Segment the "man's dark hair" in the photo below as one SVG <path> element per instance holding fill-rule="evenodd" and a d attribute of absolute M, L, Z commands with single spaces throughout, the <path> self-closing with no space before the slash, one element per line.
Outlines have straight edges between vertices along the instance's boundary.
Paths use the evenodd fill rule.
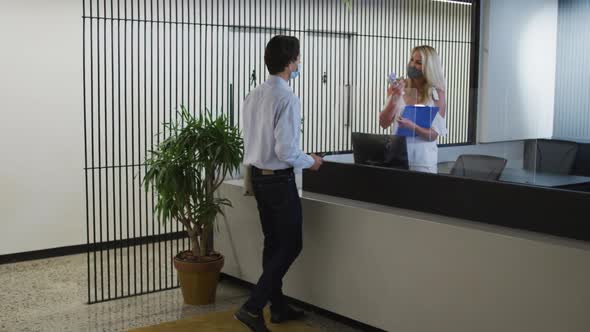
<path fill-rule="evenodd" d="M 274 37 L 267 43 L 264 56 L 265 64 L 270 74 L 273 75 L 283 71 L 288 64 L 296 61 L 300 51 L 300 45 L 299 41 L 296 37 L 288 36 L 278 35 Z"/>

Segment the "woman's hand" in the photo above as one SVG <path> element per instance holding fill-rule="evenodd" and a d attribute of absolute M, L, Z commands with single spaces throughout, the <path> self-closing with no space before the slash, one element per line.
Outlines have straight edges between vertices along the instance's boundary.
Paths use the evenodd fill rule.
<path fill-rule="evenodd" d="M 401 79 L 399 79 L 390 84 L 387 91 L 387 96 L 393 96 L 391 95 L 397 96 L 401 96 L 405 88 L 405 82 Z"/>
<path fill-rule="evenodd" d="M 405 118 L 400 117 L 397 121 L 400 128 L 406 128 L 414 131 L 415 130 L 416 130 L 417 125 L 412 121 Z"/>
<path fill-rule="evenodd" d="M 405 88 L 405 82 L 402 80 L 396 80 L 388 86 L 387 92 L 388 100 L 383 110 L 379 115 L 379 122 L 380 126 L 384 129 L 388 128 L 391 125 L 395 118 L 396 113 L 399 112 L 399 107 L 397 107 L 399 101 L 402 94 Z"/>

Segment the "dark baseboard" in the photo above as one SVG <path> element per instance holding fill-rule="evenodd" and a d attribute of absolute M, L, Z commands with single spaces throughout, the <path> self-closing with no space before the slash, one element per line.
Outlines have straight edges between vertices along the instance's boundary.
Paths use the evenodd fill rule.
<path fill-rule="evenodd" d="M 75 246 L 70 246 L 55 248 L 40 250 L 18 253 L 4 255 L 0 255 L 0 265 L 4 264 L 21 262 L 26 261 L 43 259 L 62 256 L 73 255 L 87 252 L 88 245 L 73 245 Z"/>
<path fill-rule="evenodd" d="M 368 332 L 382 332 L 386 331 L 366 324 L 332 312 L 293 298 L 287 297 L 292 304 L 304 310 L 317 313 L 332 320 L 343 324 L 353 328 Z M 233 283 L 245 288 L 252 289 L 254 286 L 254 284 L 232 276 L 228 275 L 224 273 L 221 273 L 220 279 L 226 281 Z"/>
<path fill-rule="evenodd" d="M 35 260 L 56 257 L 80 254 L 82 253 L 91 252 L 137 246 L 146 244 L 179 239 L 186 237 L 186 232 L 183 231 L 179 232 L 143 237 L 139 238 L 119 240 L 100 243 L 77 245 L 54 248 L 18 253 L 4 255 L 0 255 L 0 265 L 4 264 Z"/>

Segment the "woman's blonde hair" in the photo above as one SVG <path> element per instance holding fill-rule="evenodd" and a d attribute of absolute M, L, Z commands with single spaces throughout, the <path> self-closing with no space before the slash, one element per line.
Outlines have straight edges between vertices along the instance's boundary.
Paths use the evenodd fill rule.
<path fill-rule="evenodd" d="M 410 55 L 411 57 L 416 52 L 420 53 L 422 57 L 422 68 L 427 84 L 426 89 L 420 92 L 420 99 L 424 101 L 430 99 L 429 93 L 432 87 L 439 89 L 446 92 L 446 79 L 445 79 L 439 55 L 433 47 L 426 45 L 422 45 L 413 48 Z"/>

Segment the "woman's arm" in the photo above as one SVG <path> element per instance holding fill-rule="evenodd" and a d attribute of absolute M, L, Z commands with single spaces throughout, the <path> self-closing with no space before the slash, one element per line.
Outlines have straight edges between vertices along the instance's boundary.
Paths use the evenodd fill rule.
<path fill-rule="evenodd" d="M 399 102 L 405 85 L 403 81 L 399 81 L 399 83 L 391 85 L 388 89 L 388 99 L 383 111 L 380 112 L 379 117 L 379 122 L 380 126 L 384 129 L 388 128 L 392 123 L 396 114 L 398 113 L 399 109 Z"/>
<path fill-rule="evenodd" d="M 383 111 L 380 112 L 379 117 L 379 122 L 380 126 L 384 129 L 388 128 L 392 123 L 394 119 L 396 113 L 396 104 L 398 104 L 399 98 L 400 97 L 396 98 L 394 96 L 390 96 L 386 105 Z"/>
<path fill-rule="evenodd" d="M 438 133 L 434 130 L 430 128 L 424 128 L 419 126 L 412 121 L 404 118 L 400 118 L 399 120 L 398 118 L 399 127 L 402 128 L 407 128 L 411 130 L 416 132 L 416 134 L 426 140 L 431 141 L 435 141 L 438 137 Z"/>
<path fill-rule="evenodd" d="M 442 90 L 437 88 L 436 90 L 438 95 L 438 100 L 434 101 L 435 106 L 439 107 L 439 114 L 444 118 L 446 115 L 446 92 Z"/>

